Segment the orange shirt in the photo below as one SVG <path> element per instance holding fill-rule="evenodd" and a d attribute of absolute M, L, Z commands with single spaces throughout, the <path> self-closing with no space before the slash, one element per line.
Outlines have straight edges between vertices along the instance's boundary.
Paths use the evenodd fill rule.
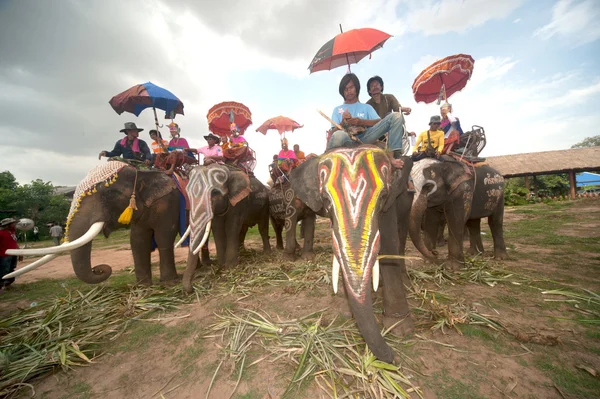
<path fill-rule="evenodd" d="M 151 145 L 152 152 L 155 154 L 160 153 L 164 153 L 166 152 L 160 145 L 157 141 L 153 141 Z M 162 140 L 162 143 L 165 148 L 168 147 L 168 141 L 166 140 Z"/>

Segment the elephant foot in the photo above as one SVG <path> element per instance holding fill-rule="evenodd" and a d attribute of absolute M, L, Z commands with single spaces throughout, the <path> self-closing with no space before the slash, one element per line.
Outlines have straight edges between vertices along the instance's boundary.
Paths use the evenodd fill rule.
<path fill-rule="evenodd" d="M 449 270 L 454 272 L 458 271 L 463 268 L 465 262 L 461 262 L 455 259 L 448 259 L 444 264 L 445 268 Z"/>
<path fill-rule="evenodd" d="M 497 251 L 496 253 L 495 251 L 494 259 L 499 260 L 503 260 L 508 259 L 508 255 L 506 251 Z"/>
<path fill-rule="evenodd" d="M 438 247 L 442 247 L 446 245 L 446 241 L 443 239 L 441 239 L 437 241 L 436 246 Z"/>
<path fill-rule="evenodd" d="M 279 250 L 284 250 L 284 246 L 282 245 L 276 245 L 276 249 Z"/>
<path fill-rule="evenodd" d="M 304 260 L 313 261 L 315 257 L 315 253 L 311 251 L 312 252 L 302 252 L 301 257 Z"/>
<path fill-rule="evenodd" d="M 405 316 L 395 316 L 397 315 L 389 316 L 384 314 L 383 319 L 383 324 L 386 329 L 394 327 L 391 331 L 393 334 L 399 337 L 403 337 L 408 336 L 413 333 L 414 328 L 414 324 L 411 317 L 408 312 Z"/>
<path fill-rule="evenodd" d="M 435 250 L 437 249 L 432 249 L 431 252 L 433 255 L 437 256 L 439 255 L 439 251 Z"/>
<path fill-rule="evenodd" d="M 176 276 L 178 277 L 166 280 L 160 280 L 160 285 L 168 287 L 172 287 L 180 284 L 181 278 L 181 276 Z"/>
<path fill-rule="evenodd" d="M 285 252 L 284 254 L 284 258 L 289 261 L 294 261 L 296 260 L 296 256 L 295 252 L 289 253 L 290 252 Z"/>
<path fill-rule="evenodd" d="M 263 247 L 263 253 L 266 254 L 270 254 L 272 253 L 272 249 L 269 247 Z"/>

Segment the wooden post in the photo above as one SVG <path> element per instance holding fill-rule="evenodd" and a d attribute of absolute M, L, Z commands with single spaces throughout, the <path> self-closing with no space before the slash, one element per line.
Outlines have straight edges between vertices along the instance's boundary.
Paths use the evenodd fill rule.
<path fill-rule="evenodd" d="M 570 191 L 570 195 L 571 199 L 575 199 L 576 191 L 576 182 L 574 169 L 569 171 Z"/>
<path fill-rule="evenodd" d="M 538 189 L 537 180 L 535 175 L 533 175 L 533 189 L 535 197 L 538 197 Z"/>
<path fill-rule="evenodd" d="M 526 198 L 529 199 L 530 197 L 530 191 L 529 176 L 526 176 L 524 177 L 525 187 L 527 191 Z"/>

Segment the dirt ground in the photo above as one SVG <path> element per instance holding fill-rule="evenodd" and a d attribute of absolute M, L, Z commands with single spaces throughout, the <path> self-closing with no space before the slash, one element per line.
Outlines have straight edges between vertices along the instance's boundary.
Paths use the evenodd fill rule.
<path fill-rule="evenodd" d="M 600 291 L 600 199 L 587 199 L 560 206 L 538 205 L 508 208 L 505 214 L 505 236 L 510 259 L 494 262 L 489 251 L 478 259 L 486 264 L 481 275 L 467 274 L 446 278 L 433 265 L 417 260 L 408 261 L 409 269 L 430 274 L 434 279 L 428 280 L 413 274 L 413 292 L 409 297 L 416 325 L 415 333 L 403 340 L 400 349 L 402 370 L 421 391 L 424 398 L 600 398 L 600 307 L 547 292 L 558 289 L 586 294 Z M 235 312 L 249 309 L 267 313 L 276 320 L 300 317 L 324 308 L 324 318 L 351 317 L 342 290 L 335 296 L 325 280 L 303 291 L 283 285 L 270 284 L 206 296 L 173 312 L 151 316 L 153 321 L 138 321 L 89 366 L 54 374 L 31 381 L 38 398 L 204 398 L 210 386 L 210 398 L 260 399 L 281 397 L 294 372 L 294 361 L 276 360 L 265 350 L 255 352 L 235 391 L 238 375 L 230 363 L 225 361 L 213 381 L 219 361 L 223 358 L 223 341 L 206 330 L 218 320 L 215 315 L 227 310 Z M 255 235 L 248 239 L 240 268 L 279 269 L 288 271 L 299 265 L 313 265 L 330 271 L 331 254 L 328 221 L 319 219 L 316 239 L 317 257 L 311 264 L 301 260 L 291 263 L 275 251 L 264 264 L 254 263 L 253 256 L 261 251 L 261 243 Z M 427 290 L 440 293 L 438 300 L 449 309 L 460 309 L 482 315 L 501 324 L 505 329 L 497 330 L 483 324 L 456 321 L 456 329 L 446 324 L 444 329 L 434 329 L 431 313 L 423 311 L 431 305 L 419 299 Z M 69 256 L 61 256 L 49 264 L 18 278 L 14 288 L 4 299 L 3 311 L 24 304 L 18 293 L 25 286 L 53 279 L 73 279 Z M 92 264 L 109 263 L 115 274 L 130 272 L 133 262 L 128 243 L 93 251 Z M 313 382 L 289 397 L 306 398 L 328 398 Z M 184 266 L 188 248 L 178 248 L 176 252 L 176 262 L 180 271 Z M 491 251 L 491 237 L 485 221 L 482 226 L 485 249 Z M 417 258 L 418 254 L 409 241 L 406 255 Z M 375 309 L 381 309 L 381 296 L 376 293 Z M 441 247 L 441 256 L 445 256 L 446 247 Z M 159 262 L 156 252 L 151 262 Z M 211 256 L 215 253 L 211 242 Z"/>

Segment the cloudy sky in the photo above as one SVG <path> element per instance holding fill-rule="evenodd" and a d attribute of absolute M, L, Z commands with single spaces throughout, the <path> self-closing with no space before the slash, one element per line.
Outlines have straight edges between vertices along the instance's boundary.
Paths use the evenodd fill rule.
<path fill-rule="evenodd" d="M 254 130 L 267 118 L 286 114 L 305 126 L 287 136 L 292 144 L 298 143 L 305 152 L 323 153 L 328 122 L 317 113 L 317 108 L 328 114 L 342 101 L 337 88 L 346 67 L 309 74 L 306 68 L 321 45 L 339 33 L 339 23 L 346 29 L 374 27 L 393 35 L 382 49 L 351 67 L 363 83 L 376 73 L 385 80 L 385 92 L 394 94 L 403 105 L 414 108 L 406 123 L 409 130 L 419 132 L 427 128 L 428 117 L 438 112 L 437 105 L 416 104 L 411 91 L 412 82 L 421 69 L 439 58 L 458 53 L 468 53 L 476 59 L 474 75 L 466 88 L 449 99 L 464 126 L 484 125 L 489 140 L 483 156 L 564 149 L 586 137 L 598 134 L 600 89 L 600 0 L 391 0 L 175 0 L 0 0 L 0 170 L 10 170 L 22 184 L 38 178 L 60 185 L 75 185 L 98 161 L 98 152 L 112 149 L 124 122 L 133 121 L 145 128 L 141 137 L 150 141 L 146 133 L 154 124 L 151 110 L 144 111 L 138 118 L 130 114 L 117 115 L 107 103 L 112 96 L 136 84 L 151 81 L 172 91 L 185 103 L 185 115 L 176 118 L 191 146 L 203 146 L 207 128 L 206 113 L 211 106 L 222 101 L 240 101 L 250 108 L 254 122 L 245 135 L 260 159 L 255 173 L 264 183 L 268 178 L 267 165 L 280 146 L 278 132 L 258 133 Z M 365 103 L 369 98 L 364 88 L 359 99 Z"/>

